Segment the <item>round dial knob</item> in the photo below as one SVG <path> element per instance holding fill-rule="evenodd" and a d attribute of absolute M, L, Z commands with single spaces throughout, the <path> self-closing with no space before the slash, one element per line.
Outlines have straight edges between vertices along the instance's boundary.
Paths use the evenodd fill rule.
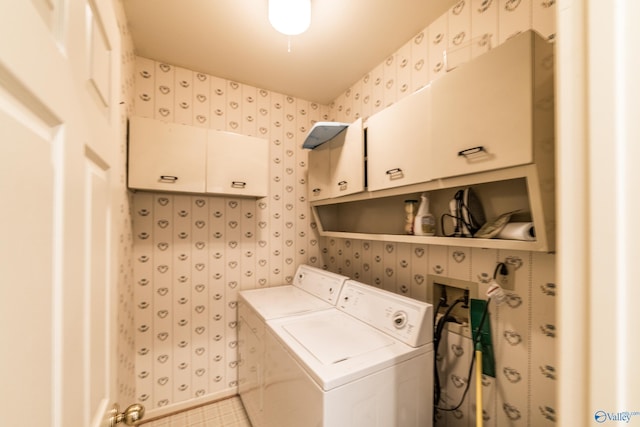
<path fill-rule="evenodd" d="M 398 311 L 393 314 L 393 323 L 395 327 L 395 328 L 400 329 L 404 327 L 406 325 L 407 321 L 407 315 L 406 313 L 402 311 Z"/>

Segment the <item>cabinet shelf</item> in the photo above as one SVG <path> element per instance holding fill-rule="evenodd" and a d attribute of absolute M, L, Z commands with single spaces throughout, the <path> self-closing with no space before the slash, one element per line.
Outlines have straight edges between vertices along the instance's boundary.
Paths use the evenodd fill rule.
<path fill-rule="evenodd" d="M 344 232 L 325 231 L 322 235 L 326 237 L 361 240 L 389 242 L 447 246 L 460 247 L 471 247 L 487 249 L 506 249 L 528 251 L 537 251 L 548 252 L 536 241 L 503 240 L 497 239 L 463 238 L 453 237 L 431 236 L 398 235 L 394 234 L 375 234 Z"/>
<path fill-rule="evenodd" d="M 358 194 L 310 203 L 321 236 L 327 237 L 437 245 L 508 249 L 547 252 L 554 252 L 555 226 L 553 221 L 555 204 L 553 191 L 544 191 L 543 188 L 553 188 L 553 173 L 531 164 L 498 170 L 438 180 L 402 187 Z M 536 240 L 532 241 L 454 237 L 445 237 L 441 224 L 441 215 L 448 212 L 448 203 L 458 189 L 472 186 L 483 205 L 487 220 L 491 221 L 506 212 L 518 211 L 513 217 L 513 221 L 531 221 L 535 224 Z M 404 199 L 418 199 L 421 192 L 427 192 L 430 200 L 431 211 L 437 218 L 436 236 L 417 236 L 404 234 Z"/>

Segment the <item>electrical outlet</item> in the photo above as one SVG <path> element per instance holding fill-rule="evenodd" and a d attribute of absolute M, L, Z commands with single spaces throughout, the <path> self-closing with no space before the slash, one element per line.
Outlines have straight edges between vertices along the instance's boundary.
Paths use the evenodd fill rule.
<path fill-rule="evenodd" d="M 508 290 L 514 290 L 515 284 L 515 266 L 505 263 L 508 273 L 507 275 L 503 275 L 497 274 L 496 281 L 503 289 Z"/>

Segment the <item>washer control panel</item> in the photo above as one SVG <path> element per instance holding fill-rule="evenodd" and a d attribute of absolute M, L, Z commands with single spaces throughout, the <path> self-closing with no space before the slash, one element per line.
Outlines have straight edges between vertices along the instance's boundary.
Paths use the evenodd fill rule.
<path fill-rule="evenodd" d="M 351 280 L 347 280 L 343 286 L 337 306 L 342 311 L 382 331 L 411 346 L 416 347 L 424 345 L 432 341 L 433 327 L 432 321 L 433 311 L 431 304 L 415 300 L 380 289 Z"/>
<path fill-rule="evenodd" d="M 403 311 L 397 311 L 397 312 L 393 314 L 393 319 L 394 325 L 397 329 L 401 329 L 405 327 L 407 324 L 408 319 L 407 314 Z"/>

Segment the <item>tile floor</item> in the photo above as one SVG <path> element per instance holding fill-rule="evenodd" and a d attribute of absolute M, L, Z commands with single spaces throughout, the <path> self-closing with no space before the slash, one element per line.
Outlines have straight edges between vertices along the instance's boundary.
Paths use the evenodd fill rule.
<path fill-rule="evenodd" d="M 236 396 L 231 398 L 223 400 L 176 414 L 161 418 L 145 423 L 139 424 L 143 427 L 252 427 L 239 397 Z"/>

